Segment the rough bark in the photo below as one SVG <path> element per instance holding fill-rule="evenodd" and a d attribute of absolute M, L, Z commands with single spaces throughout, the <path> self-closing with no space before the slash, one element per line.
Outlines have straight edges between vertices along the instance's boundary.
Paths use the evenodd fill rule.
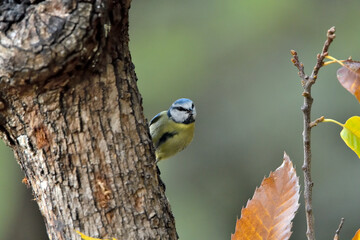
<path fill-rule="evenodd" d="M 0 2 L 0 135 L 13 150 L 18 161 L 23 170 L 44 218 L 49 237 L 53 240 L 68 239 L 81 239 L 73 230 L 78 230 L 90 236 L 99 238 L 136 239 L 177 239 L 174 220 L 160 180 L 157 175 L 153 149 L 149 135 L 147 123 L 142 112 L 141 97 L 136 86 L 136 77 L 128 46 L 128 12 L 131 0 L 113 1 L 109 0 L 87 1 L 63 0 L 42 1 L 36 0 L 24 1 L 8 0 Z"/>

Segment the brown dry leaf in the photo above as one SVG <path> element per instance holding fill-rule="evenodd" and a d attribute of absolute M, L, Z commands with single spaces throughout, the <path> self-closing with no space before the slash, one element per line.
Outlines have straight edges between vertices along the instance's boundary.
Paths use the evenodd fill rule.
<path fill-rule="evenodd" d="M 338 69 L 337 72 L 337 77 L 341 85 L 357 98 L 356 99 L 360 102 L 360 62 L 356 61 L 348 60 L 344 62 L 343 61 L 344 66 Z"/>
<path fill-rule="evenodd" d="M 360 228 L 356 233 L 352 240 L 360 240 Z"/>
<path fill-rule="evenodd" d="M 284 159 L 282 165 L 273 172 L 271 173 L 269 177 L 264 179 L 260 187 L 256 189 L 252 200 L 249 200 L 246 207 L 241 210 L 241 218 L 237 220 L 235 232 L 231 237 L 231 240 L 288 240 L 291 234 L 292 221 L 299 206 L 299 181 L 292 163 L 286 153 L 284 153 Z"/>

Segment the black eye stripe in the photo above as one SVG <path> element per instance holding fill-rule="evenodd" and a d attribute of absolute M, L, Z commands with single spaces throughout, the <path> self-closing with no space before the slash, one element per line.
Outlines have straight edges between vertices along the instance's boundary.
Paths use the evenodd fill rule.
<path fill-rule="evenodd" d="M 182 107 L 176 107 L 174 108 L 180 111 L 186 111 L 188 110 Z"/>

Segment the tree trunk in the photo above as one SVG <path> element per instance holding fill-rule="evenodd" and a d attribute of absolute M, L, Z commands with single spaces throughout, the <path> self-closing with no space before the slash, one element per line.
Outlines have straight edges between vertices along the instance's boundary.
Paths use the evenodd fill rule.
<path fill-rule="evenodd" d="M 48 1 L 36 0 L 21 1 L 13 0 L 0 1 L 0 135 L 13 150 L 43 215 L 50 240 L 81 239 L 74 231 L 78 230 L 89 236 L 99 238 L 136 239 L 177 239 L 174 220 L 155 164 L 154 152 L 136 83 L 136 77 L 128 46 L 128 11 L 130 7 L 130 0 L 111 1 L 103 0 L 91 1 L 57 0 Z"/>

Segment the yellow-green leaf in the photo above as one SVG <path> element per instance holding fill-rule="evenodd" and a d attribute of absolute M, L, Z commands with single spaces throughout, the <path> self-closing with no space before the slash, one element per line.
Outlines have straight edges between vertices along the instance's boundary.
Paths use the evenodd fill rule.
<path fill-rule="evenodd" d="M 93 238 L 89 237 L 82 233 L 78 231 L 76 231 L 81 237 L 83 240 L 110 240 L 108 239 L 103 239 Z M 112 238 L 112 240 L 117 240 L 114 238 Z"/>
<path fill-rule="evenodd" d="M 341 137 L 348 147 L 352 149 L 358 156 L 360 159 L 360 117 L 358 116 L 354 116 L 350 118 L 349 118 L 343 126 L 343 129 L 340 134 Z"/>

